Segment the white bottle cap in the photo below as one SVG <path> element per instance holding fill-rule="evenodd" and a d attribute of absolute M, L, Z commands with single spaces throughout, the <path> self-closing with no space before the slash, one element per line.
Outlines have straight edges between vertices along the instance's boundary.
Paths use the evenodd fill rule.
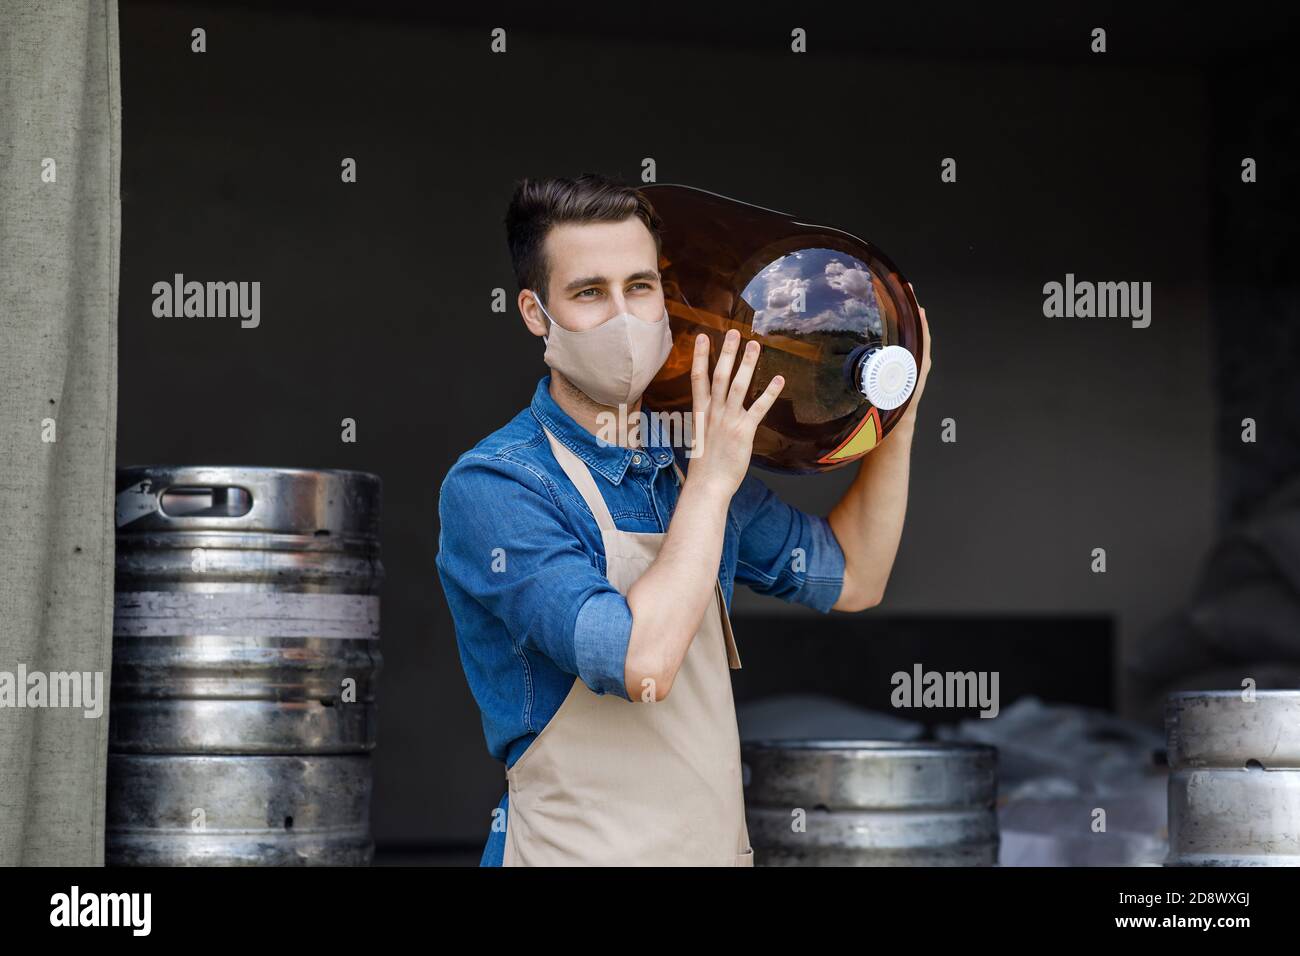
<path fill-rule="evenodd" d="M 917 382 L 917 367 L 911 352 L 902 346 L 890 345 L 872 351 L 860 367 L 860 390 L 872 404 L 881 409 L 888 410 L 900 406 L 910 397 Z"/>

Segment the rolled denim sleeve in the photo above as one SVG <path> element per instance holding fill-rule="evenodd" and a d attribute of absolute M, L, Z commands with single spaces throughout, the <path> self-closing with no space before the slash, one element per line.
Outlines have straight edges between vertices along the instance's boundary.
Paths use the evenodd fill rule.
<path fill-rule="evenodd" d="M 824 613 L 829 611 L 838 599 L 843 586 L 845 562 L 843 552 L 826 518 L 804 512 L 785 503 L 760 480 L 751 475 L 745 478 L 733 499 L 731 513 L 740 527 L 736 580 L 747 585 L 756 592 L 803 605 Z"/>
<path fill-rule="evenodd" d="M 611 585 L 573 531 L 542 476 L 525 465 L 493 456 L 463 456 L 444 478 L 439 497 L 440 532 L 437 565 L 443 578 L 454 582 L 502 622 L 517 648 L 530 648 L 546 655 L 562 670 L 578 677 L 596 694 L 613 693 L 626 700 L 625 661 L 631 630 L 631 613 L 622 595 Z"/>
<path fill-rule="evenodd" d="M 589 687 L 597 693 L 614 693 L 626 699 L 625 664 L 632 625 L 630 609 L 624 597 L 616 591 L 602 591 L 594 594 L 585 601 L 577 615 L 574 628 L 574 650 L 577 670 Z"/>

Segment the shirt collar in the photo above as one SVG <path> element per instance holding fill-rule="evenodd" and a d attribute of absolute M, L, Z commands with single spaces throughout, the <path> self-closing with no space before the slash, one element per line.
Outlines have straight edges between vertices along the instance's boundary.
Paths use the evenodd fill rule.
<path fill-rule="evenodd" d="M 635 455 L 648 453 L 659 466 L 672 462 L 672 450 L 660 434 L 653 416 L 648 416 L 645 440 L 647 448 L 641 451 L 603 442 L 598 437 L 581 426 L 556 403 L 549 391 L 551 377 L 548 373 L 539 380 L 530 406 L 533 416 L 561 442 L 592 468 L 616 485 L 621 483 Z"/>

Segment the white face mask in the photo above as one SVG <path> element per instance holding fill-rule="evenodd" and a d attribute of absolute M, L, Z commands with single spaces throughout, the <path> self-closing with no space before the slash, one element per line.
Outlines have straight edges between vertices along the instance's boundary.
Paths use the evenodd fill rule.
<path fill-rule="evenodd" d="M 591 329 L 579 332 L 566 330 L 552 319 L 537 294 L 532 294 L 550 322 L 544 359 L 548 366 L 558 371 L 599 405 L 613 406 L 630 403 L 638 398 L 665 362 L 672 348 L 672 336 L 666 307 L 661 318 L 653 322 L 647 322 L 628 312 L 621 313 Z"/>

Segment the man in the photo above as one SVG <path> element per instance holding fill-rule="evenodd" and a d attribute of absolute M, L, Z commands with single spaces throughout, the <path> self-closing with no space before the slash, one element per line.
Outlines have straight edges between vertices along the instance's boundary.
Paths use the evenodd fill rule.
<path fill-rule="evenodd" d="M 521 312 L 526 329 L 545 340 L 550 374 L 539 381 L 530 406 L 458 459 L 441 485 L 438 567 L 456 628 L 460 656 L 477 703 L 490 752 L 506 765 L 508 787 L 494 814 L 481 865 L 753 865 L 744 816 L 738 737 L 729 671 L 740 663 L 727 612 L 735 583 L 822 611 L 860 611 L 880 603 L 896 552 L 905 513 L 910 441 L 929 363 L 927 351 L 907 415 L 860 465 L 857 477 L 826 519 L 794 510 L 747 473 L 755 429 L 785 384 L 778 375 L 748 409 L 743 404 L 760 349 L 753 341 L 741 353 L 738 332 L 729 332 L 710 378 L 708 337 L 699 335 L 694 356 L 692 449 L 672 449 L 654 427 L 641 445 L 610 443 L 601 422 L 636 419 L 643 390 L 666 359 L 671 341 L 659 273 L 660 221 L 642 193 L 600 176 L 585 174 L 575 179 L 522 180 L 505 217 Z"/>

